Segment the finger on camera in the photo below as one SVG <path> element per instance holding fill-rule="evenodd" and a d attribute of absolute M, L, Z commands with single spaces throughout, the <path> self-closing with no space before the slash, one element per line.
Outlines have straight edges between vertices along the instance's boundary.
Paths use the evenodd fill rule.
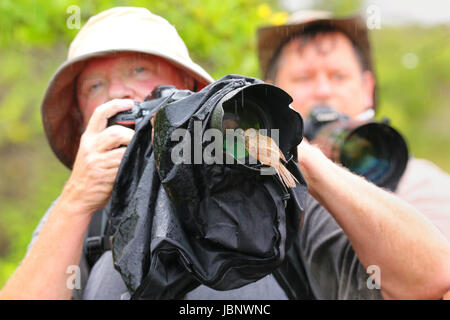
<path fill-rule="evenodd" d="M 89 121 L 87 126 L 86 131 L 93 133 L 103 131 L 107 126 L 107 122 L 109 118 L 117 114 L 117 113 L 131 109 L 134 103 L 134 101 L 130 99 L 114 99 L 103 104 L 96 108 L 91 117 Z"/>
<path fill-rule="evenodd" d="M 121 146 L 127 146 L 132 139 L 134 135 L 135 131 L 129 128 L 123 126 L 117 125 L 112 126 L 108 127 L 103 131 L 99 133 L 97 138 L 99 142 L 100 151 L 105 151 L 115 149 Z"/>

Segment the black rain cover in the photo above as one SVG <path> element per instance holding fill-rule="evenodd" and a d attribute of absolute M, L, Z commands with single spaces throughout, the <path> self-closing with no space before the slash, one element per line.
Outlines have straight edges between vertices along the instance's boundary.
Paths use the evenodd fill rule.
<path fill-rule="evenodd" d="M 109 220 L 109 233 L 113 235 L 113 261 L 134 299 L 178 299 L 202 283 L 216 290 L 228 290 L 240 287 L 272 273 L 283 261 L 291 240 L 299 231 L 307 188 L 296 161 L 296 148 L 302 138 L 302 120 L 299 114 L 289 107 L 291 97 L 277 87 L 265 84 L 261 80 L 235 75 L 229 75 L 209 85 L 199 92 L 169 104 L 159 110 L 155 119 L 154 148 L 151 137 L 152 128 L 148 116 L 137 126 L 135 136 L 128 146 L 117 176 L 110 202 L 106 209 Z M 172 148 L 179 142 L 170 139 L 172 131 L 178 128 L 184 128 L 193 136 L 194 121 L 203 121 L 203 133 L 207 128 L 208 120 L 218 101 L 229 92 L 238 88 L 246 88 L 246 92 L 266 106 L 275 119 L 274 123 L 280 130 L 280 146 L 289 161 L 286 166 L 300 183 L 293 189 L 286 190 L 276 175 L 260 175 L 261 164 L 247 166 L 239 164 L 174 164 L 170 157 Z M 202 149 L 210 143 L 204 141 Z"/>

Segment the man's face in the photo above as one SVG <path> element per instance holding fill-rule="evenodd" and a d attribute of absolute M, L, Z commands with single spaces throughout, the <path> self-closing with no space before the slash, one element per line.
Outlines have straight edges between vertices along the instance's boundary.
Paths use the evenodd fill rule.
<path fill-rule="evenodd" d="M 97 107 L 106 102 L 113 99 L 130 99 L 138 101 L 143 101 L 156 86 L 164 84 L 170 84 L 175 86 L 180 89 L 192 89 L 192 84 L 193 80 L 171 64 L 162 58 L 136 53 L 121 53 L 123 54 L 93 59 L 89 61 L 80 74 L 77 80 L 77 97 L 79 105 L 83 118 L 84 125 L 86 126 L 92 114 Z"/>
<path fill-rule="evenodd" d="M 284 47 L 279 59 L 277 72 L 274 83 L 289 93 L 293 99 L 292 107 L 306 117 L 313 108 L 318 105 L 327 105 L 352 117 L 356 116 L 373 105 L 374 80 L 370 71 L 363 72 L 351 42 L 343 33 L 335 33 L 319 34 L 301 48 L 299 38 L 293 40 Z"/>

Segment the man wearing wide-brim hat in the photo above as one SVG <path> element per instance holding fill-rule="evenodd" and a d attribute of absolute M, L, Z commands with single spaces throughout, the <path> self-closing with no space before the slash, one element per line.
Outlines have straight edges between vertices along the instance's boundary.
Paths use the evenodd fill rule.
<path fill-rule="evenodd" d="M 59 198 L 41 221 L 26 258 L 5 287 L 2 298 L 24 299 L 59 299 L 70 298 L 73 289 L 80 289 L 75 282 L 80 276 L 77 267 L 81 258 L 84 237 L 94 212 L 104 207 L 110 195 L 120 162 L 125 152 L 125 146 L 130 142 L 134 134 L 134 130 L 121 126 L 107 127 L 107 119 L 117 113 L 131 108 L 134 101 L 143 101 L 156 86 L 166 84 L 173 85 L 180 89 L 199 90 L 213 81 L 210 75 L 202 68 L 191 60 L 186 46 L 174 27 L 167 21 L 144 8 L 118 7 L 103 12 L 90 18 L 71 43 L 67 59 L 54 74 L 45 93 L 41 108 L 44 128 L 52 150 L 62 163 L 73 171 Z M 109 290 L 107 280 L 105 290 Z M 72 274 L 74 283 L 69 279 Z"/>
<path fill-rule="evenodd" d="M 433 297 L 433 293 L 442 294 L 448 289 L 448 250 L 443 254 L 431 248 L 428 252 L 438 258 L 431 264 L 432 258 L 414 259 L 413 263 L 408 259 L 422 250 L 413 244 L 412 238 L 422 237 L 420 243 L 439 238 L 448 245 L 450 238 L 450 176 L 428 161 L 411 158 L 396 191 L 398 198 L 362 180 L 332 163 L 316 148 L 303 141 L 299 148 L 299 161 L 310 191 L 338 222 L 334 224 L 324 217 L 306 215 L 305 219 L 302 258 L 306 263 L 315 296 L 324 298 L 345 297 L 346 282 L 341 280 L 349 275 L 341 275 L 336 291 L 330 290 L 330 282 L 336 281 L 328 268 L 317 267 L 323 262 L 323 256 L 329 256 L 332 273 L 350 273 L 356 269 L 344 269 L 344 258 L 335 259 L 340 236 L 347 235 L 361 262 L 365 267 L 374 264 L 381 269 L 381 289 L 385 297 Z M 287 91 L 294 99 L 292 105 L 305 119 L 315 106 L 326 105 L 353 118 L 376 108 L 376 80 L 367 27 L 365 21 L 359 16 L 335 18 L 330 12 L 304 10 L 292 14 L 285 25 L 261 27 L 258 31 L 258 53 L 263 78 Z M 408 202 L 415 207 L 404 211 L 398 209 Z M 435 234 L 423 232 L 433 222 Z M 390 251 L 396 247 L 403 248 L 395 256 Z M 401 275 L 416 277 L 417 281 L 410 281 Z M 313 234 L 314 238 L 308 238 L 306 234 Z"/>

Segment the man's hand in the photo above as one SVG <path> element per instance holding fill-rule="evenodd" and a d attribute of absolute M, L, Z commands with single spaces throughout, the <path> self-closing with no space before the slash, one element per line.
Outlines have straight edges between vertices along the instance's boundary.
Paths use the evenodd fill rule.
<path fill-rule="evenodd" d="M 65 187 L 61 196 L 72 204 L 78 207 L 82 213 L 88 212 L 92 213 L 105 206 L 110 196 L 118 170 L 120 164 L 125 152 L 126 148 L 120 146 L 125 146 L 129 144 L 134 134 L 134 130 L 118 125 L 107 127 L 107 119 L 121 111 L 129 110 L 133 105 L 133 101 L 126 99 L 121 100 L 116 99 L 108 102 L 96 108 L 89 121 L 87 127 L 80 140 L 80 144 L 71 175 Z"/>

